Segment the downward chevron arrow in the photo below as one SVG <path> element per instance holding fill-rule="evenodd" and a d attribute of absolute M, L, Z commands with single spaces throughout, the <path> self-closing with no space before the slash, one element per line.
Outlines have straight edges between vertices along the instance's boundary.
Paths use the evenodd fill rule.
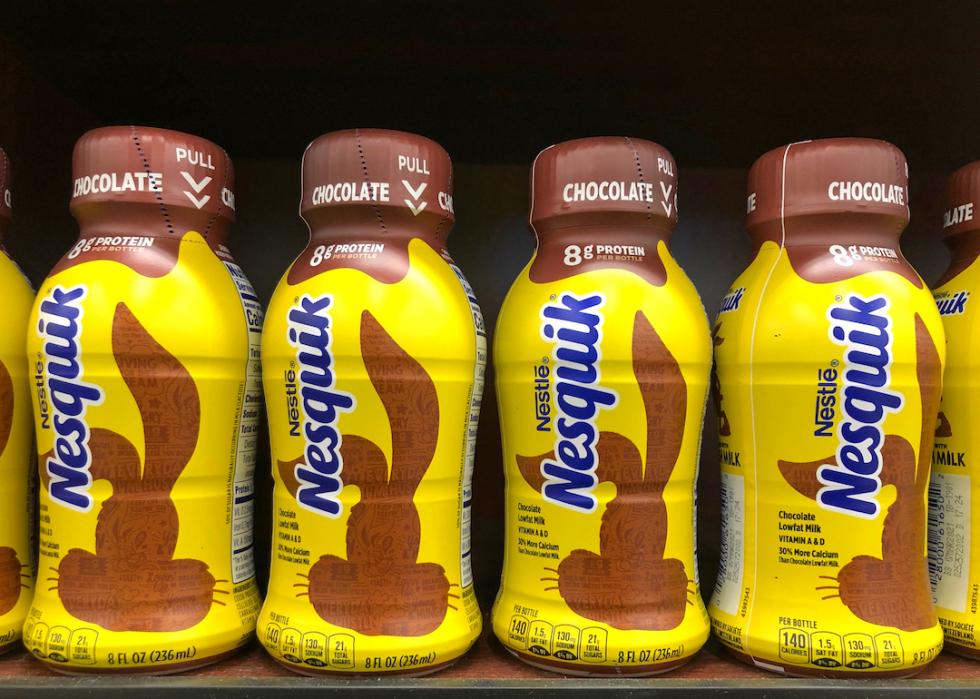
<path fill-rule="evenodd" d="M 670 216 L 674 204 L 668 203 L 670 196 L 673 189 L 673 185 L 666 186 L 662 180 L 659 184 L 663 194 L 663 200 L 661 204 L 668 216 Z"/>
<path fill-rule="evenodd" d="M 193 177 L 186 171 L 181 171 L 181 174 L 185 180 L 194 191 L 199 194 L 212 180 L 212 176 L 207 176 L 199 182 L 195 181 Z"/>
<path fill-rule="evenodd" d="M 416 206 L 413 202 L 405 198 L 405 202 L 415 216 L 419 215 L 427 206 L 427 202 L 421 202 L 420 206 Z"/>
<path fill-rule="evenodd" d="M 418 200 L 421 196 L 427 186 L 427 182 L 424 182 L 419 185 L 417 190 L 412 187 L 408 181 L 403 179 L 402 183 L 413 199 Z"/>
<path fill-rule="evenodd" d="M 183 192 L 196 207 L 196 208 L 200 209 L 211 199 L 210 195 L 205 195 L 199 199 L 189 192 L 185 190 L 182 190 Z"/>

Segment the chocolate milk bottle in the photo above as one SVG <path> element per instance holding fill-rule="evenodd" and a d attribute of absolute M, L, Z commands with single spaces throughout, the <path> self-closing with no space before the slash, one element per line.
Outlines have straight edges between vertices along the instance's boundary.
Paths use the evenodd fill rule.
<path fill-rule="evenodd" d="M 444 246 L 454 221 L 451 161 L 434 141 L 412 134 L 373 128 L 329 133 L 315 140 L 304 154 L 301 213 L 310 228 L 310 241 L 283 277 L 270 303 L 262 351 L 275 483 L 273 547 L 269 591 L 258 624 L 258 637 L 272 657 L 297 673 L 424 674 L 446 666 L 464 653 L 478 636 L 482 625 L 470 568 L 471 478 L 486 349 L 482 316 L 471 289 Z"/>
<path fill-rule="evenodd" d="M 842 138 L 793 143 L 763 155 L 749 171 L 747 227 L 756 255 L 724 300 L 714 327 L 721 457 L 723 529 L 719 577 L 709 609 L 715 634 L 737 657 L 765 669 L 795 675 L 880 677 L 914 675 L 933 659 L 942 647 L 942 634 L 932 606 L 926 563 L 926 493 L 945 351 L 942 324 L 928 288 L 900 253 L 899 236 L 909 220 L 907 164 L 900 150 L 881 140 Z"/>
<path fill-rule="evenodd" d="M 976 208 L 980 203 L 980 162 L 972 162 L 952 174 L 947 186 L 943 228 L 944 241 L 952 253 L 950 267 L 937 283 L 934 295 L 945 330 L 947 357 L 941 404 L 932 459 L 933 472 L 930 487 L 929 538 L 929 563 L 934 602 L 944 631 L 946 648 L 958 654 L 980 659 L 980 640 L 977 627 L 977 600 L 980 589 L 980 537 L 972 533 L 980 530 L 980 473 L 975 473 L 975 460 L 980 451 L 980 416 L 977 406 L 977 384 L 980 379 L 980 360 L 976 349 L 980 340 L 976 295 L 980 290 L 980 222 Z"/>
<path fill-rule="evenodd" d="M 554 145 L 538 154 L 532 169 L 530 222 L 539 242 L 534 256 L 508 292 L 498 320 L 494 351 L 506 478 L 506 525 L 504 571 L 492 618 L 494 632 L 508 650 L 530 664 L 569 674 L 647 675 L 666 671 L 691 659 L 708 637 L 708 620 L 700 595 L 694 551 L 694 489 L 711 356 L 710 338 L 704 310 L 694 286 L 670 254 L 669 240 L 677 219 L 677 169 L 670 152 L 653 142 L 621 137 L 583 139 Z"/>
<path fill-rule="evenodd" d="M 147 127 L 109 127 L 88 132 L 75 144 L 71 210 L 80 227 L 79 238 L 41 285 L 28 327 L 27 354 L 31 366 L 40 481 L 40 568 L 42 580 L 24 628 L 24 645 L 53 669 L 74 672 L 172 672 L 211 662 L 233 651 L 250 639 L 259 605 L 252 560 L 252 486 L 256 426 L 261 402 L 258 357 L 261 315 L 246 279 L 221 248 L 234 217 L 233 171 L 229 158 L 217 145 L 196 136 Z"/>
<path fill-rule="evenodd" d="M 0 510 L 4 515 L 0 520 L 0 652 L 11 649 L 21 637 L 21 631 L 34 589 L 34 566 L 30 514 L 35 509 L 30 503 L 34 495 L 29 486 L 34 465 L 30 399 L 24 343 L 28 317 L 34 297 L 30 284 L 3 246 L 11 220 L 10 164 L 5 152 L 0 148 L 0 297 L 3 301 L 3 311 L 0 315 Z"/>

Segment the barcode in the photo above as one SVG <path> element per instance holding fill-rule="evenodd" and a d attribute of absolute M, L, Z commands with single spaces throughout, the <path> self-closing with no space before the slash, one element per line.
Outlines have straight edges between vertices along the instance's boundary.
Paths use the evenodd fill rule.
<path fill-rule="evenodd" d="M 929 499 L 929 508 L 927 520 L 928 532 L 928 569 L 930 582 L 934 595 L 941 579 L 944 561 L 945 547 L 944 537 L 945 531 L 944 523 L 945 517 L 944 499 L 941 484 L 938 480 L 934 479 L 930 482 L 928 495 Z"/>

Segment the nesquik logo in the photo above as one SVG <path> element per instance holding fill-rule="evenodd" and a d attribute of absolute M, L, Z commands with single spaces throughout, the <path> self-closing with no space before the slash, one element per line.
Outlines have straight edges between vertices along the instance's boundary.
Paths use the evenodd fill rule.
<path fill-rule="evenodd" d="M 95 528 L 95 553 L 74 547 L 61 560 L 55 577 L 48 577 L 66 610 L 74 617 L 113 631 L 168 632 L 189 628 L 202 621 L 214 604 L 225 605 L 214 598 L 214 593 L 228 594 L 228 590 L 215 590 L 216 581 L 205 562 L 191 558 L 174 559 L 181 522 L 170 493 L 196 449 L 200 424 L 200 402 L 195 382 L 183 365 L 147 332 L 123 302 L 116 306 L 112 324 L 112 352 L 122 378 L 134 398 L 142 422 L 145 456 L 141 467 L 139 452 L 128 439 L 108 429 L 92 428 L 88 447 L 91 453 L 90 480 L 106 479 L 112 486 L 112 495 L 102 503 Z M 51 490 L 50 470 L 41 470 L 42 481 Z M 59 448 L 57 440 L 54 451 L 41 456 L 48 464 Z"/>
<path fill-rule="evenodd" d="M 834 342 L 845 347 L 841 389 L 843 418 L 838 425 L 839 446 L 834 460 L 818 469 L 817 478 L 823 485 L 817 495 L 817 502 L 822 508 L 869 519 L 875 519 L 879 512 L 878 494 L 881 488 L 879 473 L 882 467 L 883 424 L 887 413 L 900 411 L 904 404 L 903 395 L 889 389 L 892 360 L 891 352 L 892 338 L 888 299 L 882 294 L 869 299 L 851 293 L 843 302 L 828 309 L 829 335 Z"/>
<path fill-rule="evenodd" d="M 606 506 L 601 519 L 599 552 L 576 548 L 555 568 L 542 569 L 558 577 L 542 576 L 546 591 L 556 590 L 575 613 L 620 629 L 665 630 L 679 626 L 696 590 L 687 586 L 694 583 L 681 560 L 664 557 L 669 523 L 663 493 L 679 457 L 687 414 L 687 388 L 679 365 L 642 312 L 636 312 L 632 338 L 632 365 L 644 406 L 646 430 L 645 468 L 638 449 L 629 439 L 615 432 L 602 431 L 597 438 L 595 475 L 597 482 L 613 482 L 617 494 Z M 554 451 L 536 456 L 516 456 L 517 466 L 529 486 L 540 493 L 544 480 L 542 465 L 555 459 Z"/>
<path fill-rule="evenodd" d="M 458 609 L 448 600 L 459 599 L 440 564 L 418 562 L 422 524 L 413 498 L 434 456 L 439 432 L 439 404 L 434 384 L 424 368 L 395 342 L 370 312 L 364 311 L 361 317 L 360 346 L 366 372 L 385 409 L 391 436 L 391 470 L 382 450 L 372 441 L 354 434 L 345 434 L 338 452 L 344 466 L 344 487 L 357 487 L 361 498 L 350 510 L 346 533 L 346 558 L 324 554 L 294 586 L 299 588 L 298 597 L 307 596 L 316 613 L 327 622 L 368 635 L 421 636 L 437 630 L 449 609 Z M 302 456 L 290 462 L 278 461 L 278 472 L 287 490 L 295 496 L 300 485 L 297 476 Z"/>
<path fill-rule="evenodd" d="M 298 390 L 304 417 L 302 432 L 305 442 L 304 459 L 295 465 L 295 476 L 298 486 L 295 496 L 298 504 L 308 510 L 333 518 L 339 517 L 342 511 L 339 495 L 343 487 L 342 434 L 337 426 L 340 413 L 353 411 L 355 404 L 354 395 L 335 389 L 335 364 L 332 352 L 332 325 L 329 309 L 333 299 L 329 294 L 316 298 L 304 294 L 289 311 L 287 337 L 296 350 Z"/>
<path fill-rule="evenodd" d="M 941 387 L 941 366 L 938 352 L 921 317 L 915 315 L 916 368 L 921 404 L 921 425 L 918 460 L 911 444 L 901 435 L 886 435 L 881 449 L 880 486 L 895 486 L 896 496 L 884 519 L 881 537 L 881 557 L 860 554 L 843 566 L 837 576 L 817 576 L 830 583 L 818 584 L 815 589 L 826 593 L 822 600 L 839 599 L 857 617 L 871 623 L 911 631 L 933 627 L 935 620 L 925 554 L 926 518 L 925 490 L 929 482 L 931 449 Z M 836 462 L 834 455 L 807 464 L 780 459 L 778 466 L 783 478 L 804 497 L 816 500 L 821 489 L 818 470 Z"/>
<path fill-rule="evenodd" d="M 81 358 L 82 302 L 87 294 L 87 287 L 80 285 L 69 289 L 55 285 L 40 305 L 37 332 L 44 342 L 43 352 L 47 379 L 47 390 L 52 408 L 52 422 L 56 435 L 52 454 L 45 461 L 45 470 L 49 479 L 48 490 L 53 501 L 65 507 L 82 512 L 90 512 L 93 502 L 90 493 L 92 456 L 89 443 L 90 429 L 85 417 L 88 406 L 102 404 L 105 395 L 100 387 L 84 382 Z"/>
<path fill-rule="evenodd" d="M 563 293 L 560 298 L 544 306 L 541 311 L 541 334 L 544 339 L 554 344 L 554 370 L 553 393 L 558 416 L 555 422 L 556 436 L 554 455 L 544 460 L 539 467 L 544 480 L 540 490 L 545 500 L 570 509 L 591 513 L 597 505 L 593 491 L 598 482 L 596 474 L 599 457 L 596 446 L 599 435 L 596 420 L 599 410 L 614 408 L 618 402 L 617 392 L 600 386 L 599 362 L 601 353 L 604 296 L 598 293 L 580 297 L 571 293 Z"/>

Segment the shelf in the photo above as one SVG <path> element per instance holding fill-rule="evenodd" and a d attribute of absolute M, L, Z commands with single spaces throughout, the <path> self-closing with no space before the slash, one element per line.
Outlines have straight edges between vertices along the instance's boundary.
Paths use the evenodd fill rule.
<path fill-rule="evenodd" d="M 533 690 L 535 698 L 555 697 L 634 696 L 692 697 L 714 696 L 734 698 L 752 696 L 804 698 L 822 696 L 833 689 L 835 699 L 854 697 L 931 696 L 948 698 L 975 697 L 980 686 L 980 663 L 944 653 L 918 677 L 904 680 L 827 680 L 784 678 L 742 664 L 729 657 L 713 640 L 689 664 L 661 677 L 638 679 L 610 678 L 571 679 L 535 669 L 511 658 L 497 641 L 486 632 L 473 649 L 452 668 L 425 678 L 312 678 L 295 675 L 273 661 L 256 642 L 224 662 L 184 674 L 159 677 L 139 676 L 69 676 L 56 674 L 21 650 L 0 658 L 0 696 L 18 696 L 30 689 L 32 697 L 76 697 L 97 696 L 102 699 L 139 694 L 147 699 L 180 691 L 182 697 L 245 697 L 286 695 L 298 699 L 304 696 L 329 696 L 386 697 L 392 694 L 447 697 L 478 693 L 480 697 L 523 696 Z"/>

